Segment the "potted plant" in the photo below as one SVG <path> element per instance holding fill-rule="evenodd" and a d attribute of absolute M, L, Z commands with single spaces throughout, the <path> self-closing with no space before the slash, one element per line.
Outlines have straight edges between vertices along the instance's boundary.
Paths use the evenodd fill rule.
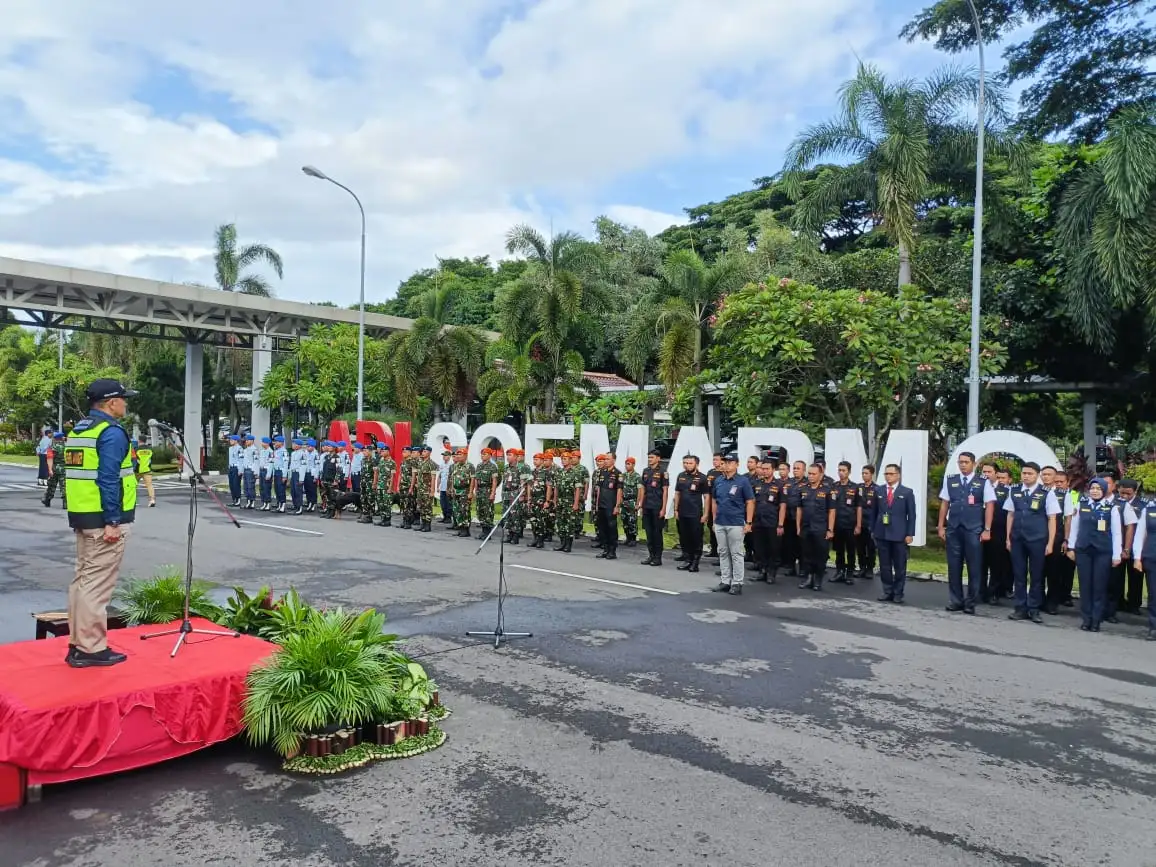
<path fill-rule="evenodd" d="M 181 571 L 171 566 L 165 566 L 160 574 L 145 580 L 131 580 L 117 590 L 114 597 L 117 606 L 131 625 L 152 624 L 165 624 L 182 619 L 184 611 L 184 577 Z M 211 583 L 194 580 L 190 597 L 189 611 L 191 615 L 217 621 L 221 616 L 221 610 L 208 595 Z"/>

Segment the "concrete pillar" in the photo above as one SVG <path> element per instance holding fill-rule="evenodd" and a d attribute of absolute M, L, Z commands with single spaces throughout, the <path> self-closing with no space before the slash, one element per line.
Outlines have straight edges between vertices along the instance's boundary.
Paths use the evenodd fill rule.
<path fill-rule="evenodd" d="M 184 416 L 182 429 L 184 433 L 186 447 L 193 460 L 199 463 L 204 440 L 204 433 L 202 396 L 204 360 L 203 345 L 194 343 L 187 343 L 185 359 L 185 393 Z M 182 474 L 187 475 L 189 469 L 186 464 Z M 195 469 L 200 470 L 199 464 Z"/>
<path fill-rule="evenodd" d="M 1086 396 L 1083 406 L 1083 434 L 1085 455 L 1088 461 L 1089 470 L 1094 476 L 1096 473 L 1097 418 L 1097 403 L 1094 397 Z"/>
<path fill-rule="evenodd" d="M 257 406 L 261 396 L 261 386 L 266 373 L 270 370 L 272 362 L 272 355 L 269 338 L 265 335 L 261 335 L 254 338 L 254 349 L 252 355 L 251 423 L 250 431 L 258 441 L 263 437 L 271 436 L 270 427 L 270 410 Z"/>
<path fill-rule="evenodd" d="M 718 451 L 720 444 L 721 437 L 720 424 L 720 407 L 718 402 L 710 398 L 706 399 L 708 437 L 713 451 Z"/>

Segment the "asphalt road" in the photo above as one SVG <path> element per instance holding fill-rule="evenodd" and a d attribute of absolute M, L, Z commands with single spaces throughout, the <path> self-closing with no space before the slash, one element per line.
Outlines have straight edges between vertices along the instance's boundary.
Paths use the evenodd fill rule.
<path fill-rule="evenodd" d="M 196 573 L 226 584 L 295 586 L 312 602 L 381 607 L 433 675 L 454 711 L 445 747 L 424 756 L 326 779 L 289 777 L 270 754 L 233 743 L 153 769 L 46 790 L 43 802 L 0 817 L 1 865 L 367 865 L 884 865 L 1154 865 L 1156 855 L 1156 646 L 1143 642 L 1139 619 L 1094 636 L 1080 632 L 1070 612 L 1040 626 L 1007 622 L 1007 609 L 987 609 L 975 618 L 944 613 L 942 585 L 913 585 L 906 608 L 876 604 L 877 589 L 865 585 L 816 594 L 787 585 L 753 585 L 738 599 L 706 592 L 712 577 L 639 566 L 640 551 L 622 548 L 618 562 L 597 561 L 585 541 L 569 556 L 509 546 L 506 628 L 535 634 L 500 651 L 468 644 L 464 631 L 494 627 L 497 550 L 454 538 L 436 524 L 433 534 L 245 512 L 242 519 L 276 525 L 233 528 L 205 501 L 200 503 Z M 61 513 L 37 508 L 30 494 L 0 497 L 0 641 L 31 637 L 30 609 L 60 606 L 72 564 Z M 125 569 L 140 575 L 184 558 L 185 503 L 173 495 L 140 515 Z M 195 665 L 195 647 L 185 651 L 184 664 Z"/>

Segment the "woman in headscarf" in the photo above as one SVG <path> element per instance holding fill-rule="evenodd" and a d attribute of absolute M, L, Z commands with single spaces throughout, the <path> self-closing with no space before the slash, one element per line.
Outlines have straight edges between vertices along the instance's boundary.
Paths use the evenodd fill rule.
<path fill-rule="evenodd" d="M 1088 483 L 1086 491 L 1077 502 L 1068 533 L 1068 556 L 1077 563 L 1083 631 L 1099 632 L 1105 609 L 1110 570 L 1121 562 L 1123 533 L 1119 511 L 1104 501 L 1109 487 L 1104 479 L 1094 478 Z"/>

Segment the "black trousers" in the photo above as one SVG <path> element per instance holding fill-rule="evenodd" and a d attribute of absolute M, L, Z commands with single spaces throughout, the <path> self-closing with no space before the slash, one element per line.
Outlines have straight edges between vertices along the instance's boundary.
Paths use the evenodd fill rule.
<path fill-rule="evenodd" d="M 979 595 L 981 601 L 988 602 L 1003 598 L 1012 587 L 1011 555 L 1006 546 L 1006 539 L 1002 534 L 997 538 L 993 532 L 993 538 L 982 544 L 983 565 Z"/>
<path fill-rule="evenodd" d="M 837 527 L 834 532 L 833 543 L 835 554 L 836 570 L 855 570 L 856 541 L 853 527 L 843 529 Z"/>
<path fill-rule="evenodd" d="M 595 512 L 596 527 L 599 529 L 604 551 L 614 553 L 618 545 L 618 516 L 614 514 L 613 509 L 598 508 Z"/>
<path fill-rule="evenodd" d="M 777 568 L 780 538 L 777 532 L 777 523 L 773 523 L 767 526 L 755 526 L 752 533 L 748 534 L 754 548 L 756 566 L 757 565 L 768 573 L 773 573 Z"/>
<path fill-rule="evenodd" d="M 678 517 L 677 528 L 682 552 L 691 562 L 701 559 L 703 553 L 704 533 L 704 525 L 699 517 Z M 661 555 L 661 541 L 657 553 Z M 655 556 L 653 551 L 651 556 Z"/>
<path fill-rule="evenodd" d="M 903 599 L 905 591 L 909 550 L 905 540 L 891 541 L 880 539 L 877 543 L 878 547 L 880 574 L 880 579 L 884 595 L 897 599 Z"/>
<path fill-rule="evenodd" d="M 860 533 L 856 538 L 856 546 L 860 570 L 873 571 L 876 565 L 877 549 L 876 542 L 872 534 L 870 525 L 865 525 Z"/>
<path fill-rule="evenodd" d="M 1123 597 L 1126 579 L 1126 565 L 1123 560 L 1119 566 L 1110 566 L 1108 581 L 1107 594 L 1104 605 L 1104 618 L 1114 617 L 1119 609 L 1119 600 Z"/>
<path fill-rule="evenodd" d="M 805 527 L 801 539 L 801 554 L 802 574 L 821 579 L 825 571 L 830 551 L 830 541 L 826 539 L 826 531 L 808 531 Z"/>
<path fill-rule="evenodd" d="M 793 510 L 788 509 L 787 520 L 780 546 L 780 555 L 779 563 L 780 567 L 794 570 L 801 559 L 801 550 L 800 539 L 796 527 L 796 516 Z"/>
<path fill-rule="evenodd" d="M 1123 597 L 1120 602 L 1120 608 L 1126 611 L 1139 612 L 1141 608 L 1145 578 L 1143 572 L 1136 568 L 1134 560 L 1126 560 L 1125 565 L 1125 585 Z"/>
<path fill-rule="evenodd" d="M 1058 552 L 1048 555 L 1045 561 L 1046 590 L 1045 603 L 1046 607 L 1055 607 L 1072 600 L 1076 565 L 1067 556 Z"/>
<path fill-rule="evenodd" d="M 661 557 L 664 545 L 663 536 L 665 521 L 662 515 L 662 507 L 648 508 L 644 506 L 642 513 L 642 521 L 647 540 L 648 553 L 651 560 L 656 560 Z M 682 537 L 680 528 L 680 543 L 683 547 L 683 551 L 689 556 L 691 552 L 686 549 L 686 540 Z M 699 537 L 699 547 L 701 551 L 701 531 Z"/>

